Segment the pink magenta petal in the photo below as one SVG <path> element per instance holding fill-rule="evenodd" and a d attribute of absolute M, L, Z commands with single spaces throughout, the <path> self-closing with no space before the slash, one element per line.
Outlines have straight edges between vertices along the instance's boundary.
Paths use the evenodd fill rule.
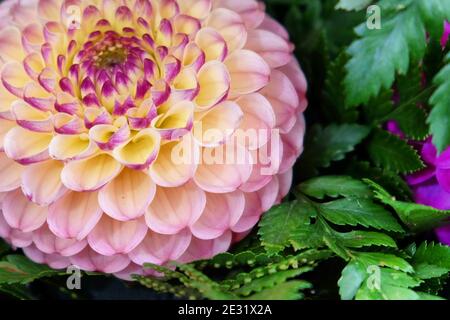
<path fill-rule="evenodd" d="M 190 245 L 184 254 L 180 257 L 179 261 L 184 263 L 188 263 L 194 261 L 202 259 L 208 259 L 218 254 L 226 251 L 230 247 L 232 239 L 232 232 L 228 231 L 221 236 L 215 239 L 211 240 L 203 240 L 193 237 L 191 241 Z"/>
<path fill-rule="evenodd" d="M 94 271 L 108 273 L 114 273 L 119 272 L 125 269 L 130 263 L 130 259 L 125 255 L 120 254 L 111 256 L 107 256 L 99 254 L 88 247 L 76 255 L 69 257 L 72 264 L 86 271 Z"/>
<path fill-rule="evenodd" d="M 182 186 L 174 188 L 166 188 L 158 187 L 155 197 L 151 204 L 145 217 L 147 225 L 153 230 L 158 233 L 171 235 L 179 232 L 185 228 L 192 225 L 197 221 L 204 209 L 206 204 L 206 196 L 204 192 L 191 181 Z"/>
<path fill-rule="evenodd" d="M 207 193 L 206 196 L 207 197 L 206 206 L 202 214 L 195 224 L 190 228 L 194 236 L 200 239 L 209 240 L 219 237 L 227 230 L 238 222 L 244 211 L 245 203 L 245 199 L 244 194 L 240 191 L 234 191 L 233 193 L 219 194 Z"/>
<path fill-rule="evenodd" d="M 33 233 L 33 241 L 37 248 L 43 252 L 47 254 L 59 254 L 63 256 L 71 256 L 76 254 L 83 250 L 87 246 L 87 241 L 85 240 L 80 241 L 76 239 L 63 239 L 58 237 L 54 235 L 46 225 L 44 225 L 38 230 Z"/>
<path fill-rule="evenodd" d="M 293 59 L 292 52 L 292 48 L 291 44 L 281 37 L 274 33 L 269 31 L 263 30 L 250 30 L 248 34 L 248 40 L 245 46 L 245 48 L 253 51 L 259 54 L 268 64 L 272 68 L 277 68 L 287 64 Z"/>
<path fill-rule="evenodd" d="M 131 251 L 129 255 L 132 261 L 140 265 L 147 263 L 163 264 L 168 262 L 177 260 L 187 249 L 191 240 L 191 233 L 187 228 L 174 235 L 163 235 L 152 232 L 148 232 L 146 237 L 137 248 Z"/>
<path fill-rule="evenodd" d="M 103 255 L 109 256 L 117 254 L 125 254 L 130 252 L 142 242 L 147 232 L 148 228 L 143 218 L 138 220 L 124 222 L 115 220 L 103 214 L 103 217 L 88 236 L 88 243 L 93 250 Z"/>
<path fill-rule="evenodd" d="M 236 143 L 230 143 L 214 148 L 203 148 L 202 162 L 198 167 L 197 171 L 194 177 L 196 184 L 206 191 L 214 193 L 224 193 L 231 192 L 237 189 L 249 179 L 252 171 L 252 161 L 250 153 L 242 146 Z"/>
<path fill-rule="evenodd" d="M 20 189 L 8 193 L 2 203 L 2 210 L 5 219 L 12 228 L 17 229 L 22 232 L 30 232 L 36 230 L 44 224 L 47 218 L 47 208 L 38 206 L 32 202 L 30 202 Z"/>
<path fill-rule="evenodd" d="M 68 192 L 68 193 L 48 207 L 48 224 L 51 231 L 60 238 L 69 239 L 74 238 L 81 240 L 87 236 L 99 221 L 102 215 L 102 211 L 98 204 L 97 198 L 98 196 L 97 192 L 86 192 L 82 193 L 78 192 Z"/>
<path fill-rule="evenodd" d="M 224 62 L 230 74 L 231 80 L 231 85 L 230 96 L 235 97 L 239 95 L 251 93 L 258 91 L 269 83 L 271 71 L 269 66 L 259 54 L 249 50 L 238 50 L 229 55 Z"/>

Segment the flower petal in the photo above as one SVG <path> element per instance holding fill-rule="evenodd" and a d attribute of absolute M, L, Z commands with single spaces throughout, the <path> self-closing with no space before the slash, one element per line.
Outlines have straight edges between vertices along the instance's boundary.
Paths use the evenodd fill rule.
<path fill-rule="evenodd" d="M 61 198 L 48 207 L 48 217 L 47 221 L 50 229 L 56 236 L 66 239 L 76 238 L 78 240 L 84 239 L 95 226 L 102 216 L 102 211 L 98 204 L 97 197 L 98 196 L 97 192 L 69 192 Z"/>
<path fill-rule="evenodd" d="M 13 159 L 22 164 L 30 164 L 43 161 L 49 158 L 48 147 L 52 138 L 52 133 L 43 133 L 33 132 L 20 127 L 15 127 L 7 133 L 4 139 L 4 146 L 5 152 L 9 158 Z"/>
<path fill-rule="evenodd" d="M 159 134 L 152 129 L 145 129 L 140 131 L 126 144 L 115 149 L 113 153 L 115 159 L 116 159 L 121 163 L 130 168 L 137 170 L 142 170 L 148 168 L 156 158 L 159 150 L 161 138 Z"/>
<path fill-rule="evenodd" d="M 60 178 L 61 172 L 64 166 L 61 162 L 50 160 L 42 163 L 26 166 L 26 167 L 22 175 L 22 190 L 27 197 L 33 202 L 41 206 L 47 206 L 61 197 L 67 190 L 63 185 Z"/>
<path fill-rule="evenodd" d="M 87 157 L 91 156 L 94 152 L 98 150 L 96 144 L 90 140 L 88 134 L 72 135 L 64 135 L 60 134 L 53 137 L 53 138 L 49 146 L 49 154 L 53 159 L 65 161 L 80 160 Z"/>
<path fill-rule="evenodd" d="M 188 138 L 180 141 L 174 141 L 166 143 L 161 147 L 157 158 L 150 168 L 150 175 L 155 183 L 163 187 L 175 187 L 183 185 L 193 177 L 197 167 L 199 156 L 199 148 L 193 141 L 193 139 Z M 191 137 L 187 135 L 184 137 Z"/>
<path fill-rule="evenodd" d="M 138 247 L 131 251 L 129 255 L 132 261 L 142 266 L 145 263 L 164 264 L 168 262 L 177 260 L 187 249 L 190 243 L 192 235 L 188 229 L 185 229 L 174 235 L 164 235 L 153 232 L 148 232 L 145 238 Z"/>
<path fill-rule="evenodd" d="M 201 216 L 194 225 L 191 226 L 191 230 L 194 236 L 200 239 L 207 240 L 218 238 L 231 227 L 237 223 L 244 212 L 245 202 L 244 194 L 240 191 L 234 191 L 233 193 L 221 194 L 206 193 L 206 206 Z"/>
<path fill-rule="evenodd" d="M 93 250 L 103 255 L 110 256 L 117 254 L 125 254 L 130 252 L 140 244 L 146 235 L 148 228 L 143 219 L 124 222 L 115 220 L 104 214 L 102 218 L 96 226 L 89 234 L 87 239 L 90 246 Z"/>
<path fill-rule="evenodd" d="M 202 240 L 195 237 L 192 237 L 191 243 L 186 251 L 179 260 L 180 262 L 187 263 L 198 260 L 203 259 L 208 259 L 220 253 L 227 251 L 231 244 L 232 236 L 232 232 L 228 231 L 218 238 L 211 240 Z"/>
<path fill-rule="evenodd" d="M 24 170 L 24 167 L 13 160 L 7 157 L 5 153 L 1 152 L 0 155 L 0 192 L 4 192 L 11 191 L 20 187 L 21 181 L 21 176 Z"/>
<path fill-rule="evenodd" d="M 272 68 L 277 68 L 287 64 L 293 59 L 292 52 L 293 47 L 286 40 L 274 33 L 269 31 L 263 30 L 250 30 L 248 34 L 248 40 L 245 46 L 245 48 L 253 51 L 259 54 L 268 64 Z"/>
<path fill-rule="evenodd" d="M 207 109 L 219 103 L 225 99 L 229 91 L 231 79 L 226 67 L 224 64 L 218 61 L 211 61 L 202 66 L 198 74 L 198 79 L 200 90 L 195 100 L 196 104 L 202 109 Z"/>
<path fill-rule="evenodd" d="M 22 232 L 30 232 L 38 229 L 45 223 L 47 216 L 47 207 L 41 207 L 28 200 L 26 196 L 18 189 L 8 193 L 2 203 L 2 209 L 4 217 L 7 222 L 12 228 L 20 230 Z"/>
<path fill-rule="evenodd" d="M 225 101 L 202 114 L 195 120 L 197 120 L 194 127 L 194 136 L 200 145 L 208 147 L 214 147 L 220 145 L 232 135 L 239 126 L 243 118 L 243 112 L 237 103 L 230 101 Z"/>
<path fill-rule="evenodd" d="M 85 240 L 80 241 L 76 239 L 63 239 L 56 236 L 51 232 L 47 225 L 44 225 L 38 230 L 33 233 L 33 241 L 37 248 L 43 252 L 47 254 L 59 254 L 63 256 L 71 256 L 77 254 L 85 248 L 88 242 Z"/>
<path fill-rule="evenodd" d="M 130 259 L 125 255 L 120 254 L 111 256 L 107 256 L 99 254 L 87 246 L 83 251 L 69 258 L 72 264 L 84 270 L 93 272 L 94 271 L 102 272 L 107 273 L 114 273 L 119 272 L 125 269 L 130 263 Z"/>
<path fill-rule="evenodd" d="M 150 177 L 143 172 L 125 168 L 119 176 L 118 176 L 99 191 L 99 203 L 104 212 L 116 220 L 123 221 L 134 220 L 144 215 L 156 192 L 156 188 Z"/>
<path fill-rule="evenodd" d="M 70 162 L 66 164 L 61 174 L 61 180 L 66 187 L 72 190 L 81 192 L 86 191 L 96 190 L 100 188 L 110 181 L 119 174 L 123 167 L 113 158 L 106 154 L 101 154 L 85 160 L 83 160 Z"/>
<path fill-rule="evenodd" d="M 252 93 L 258 91 L 269 83 L 271 71 L 269 66 L 260 55 L 252 51 L 246 50 L 240 50 L 234 52 L 226 58 L 224 62 L 230 74 L 231 80 L 231 85 L 230 96 L 235 97 L 239 95 Z"/>
<path fill-rule="evenodd" d="M 251 156 L 245 148 L 236 143 L 228 143 L 228 144 L 213 148 L 203 148 L 202 162 L 199 166 L 194 177 L 196 184 L 206 191 L 214 193 L 226 193 L 234 191 L 249 179 L 252 171 L 252 161 Z"/>
<path fill-rule="evenodd" d="M 247 40 L 247 31 L 244 22 L 240 16 L 236 13 L 230 10 L 223 8 L 218 8 L 213 10 L 205 22 L 205 26 L 210 27 L 217 30 L 222 36 L 226 41 L 229 52 L 241 49 L 245 44 Z"/>
<path fill-rule="evenodd" d="M 163 234 L 175 234 L 187 227 L 195 223 L 200 216 L 205 207 L 206 201 L 205 193 L 193 183 L 190 182 L 180 187 L 172 188 L 167 188 L 157 187 L 157 191 L 154 199 L 150 205 L 145 217 L 148 226 L 156 232 Z"/>
<path fill-rule="evenodd" d="M 206 27 L 208 28 L 202 28 L 196 35 L 195 42 L 198 46 L 205 54 L 206 61 L 216 60 L 220 61 L 224 60 L 227 54 L 228 50 L 227 45 L 225 41 L 221 35 L 215 29 Z"/>

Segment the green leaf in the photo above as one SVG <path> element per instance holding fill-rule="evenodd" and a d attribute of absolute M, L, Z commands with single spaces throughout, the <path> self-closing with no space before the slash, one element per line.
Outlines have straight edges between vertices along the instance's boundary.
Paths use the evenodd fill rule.
<path fill-rule="evenodd" d="M 339 292 L 340 296 L 342 300 L 352 300 L 355 296 L 357 292 L 366 278 L 367 274 L 366 270 L 362 264 L 357 261 L 351 261 L 342 271 L 340 279 L 338 280 Z"/>
<path fill-rule="evenodd" d="M 266 289 L 276 286 L 285 282 L 289 279 L 296 277 L 305 272 L 313 270 L 309 266 L 304 268 L 295 269 L 291 270 L 281 271 L 256 279 L 238 289 L 233 292 L 236 294 L 246 296 L 250 295 L 252 293 L 260 292 Z"/>
<path fill-rule="evenodd" d="M 344 246 L 350 248 L 359 248 L 367 246 L 382 246 L 396 248 L 397 246 L 394 240 L 389 236 L 385 234 L 376 232 L 360 231 L 352 231 L 345 233 L 340 233 L 338 234 Z"/>
<path fill-rule="evenodd" d="M 363 161 L 350 161 L 345 171 L 347 174 L 351 174 L 355 178 L 363 179 L 366 178 L 370 179 L 385 187 L 389 192 L 403 200 L 411 200 L 411 192 L 407 184 L 402 177 L 395 173 L 387 170 L 383 170 L 380 168 L 371 166 L 369 162 Z"/>
<path fill-rule="evenodd" d="M 371 4 L 372 0 L 340 0 L 336 6 L 336 9 L 341 9 L 349 11 L 355 10 L 356 11 L 362 10 Z"/>
<path fill-rule="evenodd" d="M 302 183 L 298 186 L 299 191 L 307 195 L 321 200 L 327 196 L 332 197 L 337 197 L 342 196 L 346 197 L 369 198 L 372 196 L 370 189 L 364 182 L 352 178 L 348 176 L 323 176 L 314 178 Z"/>
<path fill-rule="evenodd" d="M 372 138 L 369 143 L 368 147 L 368 151 L 371 158 L 376 165 L 391 171 L 405 173 L 410 173 L 422 169 L 424 165 L 419 156 L 416 150 L 405 141 L 383 130 L 378 129 L 374 131 Z"/>
<path fill-rule="evenodd" d="M 333 61 L 326 67 L 327 73 L 326 71 L 325 87 L 323 91 L 323 106 L 324 112 L 322 112 L 329 122 L 346 123 L 352 123 L 357 122 L 358 116 L 358 110 L 354 108 L 350 109 L 345 107 L 345 96 L 343 95 L 344 89 L 343 80 L 345 76 L 345 65 L 348 61 L 348 57 L 344 51 Z"/>
<path fill-rule="evenodd" d="M 335 224 L 342 225 L 350 225 L 352 226 L 361 225 L 365 227 L 372 227 L 377 229 L 381 229 L 398 232 L 403 232 L 402 228 L 393 216 L 381 206 L 378 205 L 369 200 L 363 199 L 357 199 L 345 198 L 322 204 L 319 207 L 322 215 L 328 220 Z"/>
<path fill-rule="evenodd" d="M 381 186 L 370 180 L 365 180 L 374 190 L 376 197 L 383 203 L 392 207 L 396 212 L 404 224 L 408 226 L 408 228 L 414 231 L 418 231 L 429 230 L 443 224 L 450 216 L 450 211 L 443 211 L 427 206 L 408 202 L 398 201 L 393 197 L 384 189 Z"/>
<path fill-rule="evenodd" d="M 295 280 L 280 284 L 274 287 L 266 289 L 258 293 L 251 295 L 247 300 L 298 300 L 304 297 L 300 290 L 310 289 L 311 285 L 309 282 L 299 280 Z"/>
<path fill-rule="evenodd" d="M 386 117 L 396 121 L 404 134 L 409 138 L 416 140 L 423 140 L 428 134 L 428 127 L 426 123 L 427 119 L 427 115 L 425 111 L 414 104 L 406 104 L 397 108 L 390 114 Z"/>
<path fill-rule="evenodd" d="M 423 242 L 417 249 L 412 259 L 412 264 L 415 270 L 417 276 L 422 279 L 428 279 L 433 278 L 440 277 L 449 273 L 450 271 L 450 247 L 445 245 L 430 243 Z"/>
<path fill-rule="evenodd" d="M 26 257 L 21 255 L 8 255 L 4 261 L 0 261 L 0 284 L 13 284 L 17 283 L 24 284 L 30 283 L 36 279 L 49 276 L 61 274 L 61 272 L 56 270 L 51 269 L 47 266 L 38 264 L 33 262 Z"/>
<path fill-rule="evenodd" d="M 382 5 L 387 1 L 382 4 L 381 21 L 382 25 L 380 29 L 369 30 L 364 22 L 355 30 L 360 39 L 353 42 L 347 51 L 351 58 L 346 66 L 347 74 L 344 82 L 346 88 L 347 106 L 355 106 L 368 102 L 371 97 L 377 96 L 382 88 L 386 89 L 390 88 L 394 81 L 396 73 L 406 74 L 411 61 L 418 61 L 425 55 L 426 39 L 425 27 L 416 4 L 412 1 L 406 2 L 402 0 L 402 6 L 398 5 L 400 1 L 389 1 L 387 6 Z"/>
<path fill-rule="evenodd" d="M 433 143 L 440 152 L 444 151 L 450 144 L 450 70 L 450 53 L 446 56 L 447 64 L 436 76 L 433 81 L 438 87 L 432 96 L 429 102 L 433 107 L 428 119 L 428 123 L 430 124 L 430 132 L 433 136 Z"/>
<path fill-rule="evenodd" d="M 310 217 L 315 216 L 315 210 L 311 205 L 304 201 L 299 200 L 295 200 L 290 202 L 286 202 L 271 209 L 265 214 L 259 224 L 260 228 L 258 232 L 260 236 L 262 244 L 265 248 L 268 254 L 275 254 L 281 251 L 288 246 L 299 240 L 307 239 L 311 230 L 307 227 L 310 222 Z"/>
<path fill-rule="evenodd" d="M 372 252 L 368 253 L 362 252 L 355 252 L 354 254 L 361 263 L 363 263 L 366 268 L 372 266 L 387 267 L 391 268 L 395 270 L 399 270 L 407 273 L 411 273 L 414 271 L 412 266 L 404 259 L 391 254 L 384 253 L 380 252 Z"/>
<path fill-rule="evenodd" d="M 369 134 L 370 130 L 368 127 L 355 124 L 344 124 L 340 125 L 331 125 L 324 128 L 317 125 L 312 127 L 309 131 L 305 143 L 305 150 L 300 160 L 303 166 L 303 170 L 308 173 L 314 173 L 317 168 L 324 167 L 328 167 L 332 161 L 338 161 L 344 159 L 346 154 L 354 150 L 356 146 Z"/>

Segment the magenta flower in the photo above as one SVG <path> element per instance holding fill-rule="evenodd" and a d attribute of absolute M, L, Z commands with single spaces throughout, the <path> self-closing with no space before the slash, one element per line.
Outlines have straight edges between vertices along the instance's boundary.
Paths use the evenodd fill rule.
<path fill-rule="evenodd" d="M 9 0 L 0 5 L 0 55 L 1 59 L 0 110 L 0 235 L 35 261 L 60 269 L 73 263 L 85 270 L 95 270 L 125 276 L 147 262 L 162 264 L 174 260 L 185 262 L 210 257 L 229 248 L 230 244 L 248 234 L 263 213 L 283 198 L 290 188 L 293 165 L 303 147 L 306 80 L 292 53 L 293 47 L 284 28 L 265 14 L 264 5 L 254 0 L 27 0 Z M 215 158 L 219 154 L 243 156 L 240 162 L 200 162 L 209 156 Z M 279 134 L 235 142 L 242 132 L 275 132 Z M 188 155 L 188 161 L 178 161 L 176 154 Z"/>

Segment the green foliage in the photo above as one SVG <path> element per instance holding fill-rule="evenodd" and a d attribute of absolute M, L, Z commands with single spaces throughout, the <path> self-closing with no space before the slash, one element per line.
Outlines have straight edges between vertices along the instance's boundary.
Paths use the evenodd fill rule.
<path fill-rule="evenodd" d="M 393 208 L 404 224 L 414 231 L 428 230 L 432 228 L 443 224 L 450 216 L 450 211 L 443 211 L 428 206 L 407 202 L 397 200 L 393 197 L 384 189 L 379 185 L 372 181 L 366 180 L 369 185 L 373 187 L 375 195 L 381 202 Z"/>
<path fill-rule="evenodd" d="M 368 152 L 372 160 L 376 165 L 391 171 L 403 173 L 410 173 L 423 168 L 424 166 L 416 150 L 405 141 L 392 134 L 382 130 L 375 130 L 368 144 Z"/>
<path fill-rule="evenodd" d="M 46 266 L 35 263 L 30 260 L 22 255 L 7 255 L 0 263 L 0 285 L 7 284 L 26 284 L 40 278 L 58 275 L 59 271 L 54 270 Z"/>
<path fill-rule="evenodd" d="M 350 10 L 360 10 L 365 8 L 373 1 L 371 0 L 340 0 L 336 6 L 337 9 Z"/>
<path fill-rule="evenodd" d="M 392 215 L 381 206 L 373 202 L 371 195 L 366 188 L 360 182 L 349 177 L 338 177 L 334 176 L 316 178 L 305 182 L 298 187 L 297 199 L 277 206 L 264 215 L 260 223 L 259 233 L 262 244 L 269 254 L 277 254 L 289 247 L 295 250 L 306 248 L 319 248 L 325 246 L 343 258 L 348 260 L 355 253 L 349 248 L 357 248 L 367 246 L 379 246 L 396 247 L 395 241 L 387 235 L 363 230 L 355 230 L 345 233 L 336 231 L 331 224 L 345 226 L 355 226 L 360 225 L 365 227 L 402 233 L 403 229 Z M 345 197 L 326 202 L 320 202 L 307 197 L 308 196 L 323 201 L 326 194 L 334 198 L 340 194 Z M 342 182 L 343 187 L 341 192 L 337 191 Z M 351 189 L 356 190 L 355 194 L 349 195 Z"/>
<path fill-rule="evenodd" d="M 448 3 L 437 0 L 392 0 L 388 1 L 381 1 L 377 4 L 381 7 L 382 27 L 379 29 L 369 30 L 364 22 L 355 30 L 359 38 L 347 49 L 351 58 L 346 66 L 347 74 L 345 81 L 347 105 L 352 106 L 367 103 L 371 97 L 377 96 L 382 88 L 387 89 L 394 83 L 396 73 L 403 75 L 407 73 L 411 63 L 418 63 L 425 53 L 426 47 L 426 32 L 432 35 L 434 41 L 438 40 L 442 30 L 442 21 L 450 17 Z"/>
<path fill-rule="evenodd" d="M 450 52 L 446 58 L 448 63 L 439 73 L 435 78 L 434 83 L 439 86 L 430 99 L 430 103 L 433 107 L 428 119 L 428 123 L 430 124 L 430 133 L 433 134 L 433 143 L 441 153 L 450 143 L 450 132 L 449 128 L 450 118 Z"/>
<path fill-rule="evenodd" d="M 346 154 L 354 150 L 357 145 L 369 134 L 370 130 L 368 127 L 355 124 L 343 124 L 341 125 L 331 125 L 324 128 L 318 125 L 312 127 L 307 134 L 305 144 L 305 150 L 301 158 L 302 163 L 304 167 L 305 172 L 314 172 L 317 168 L 330 166 L 332 161 L 338 161 L 344 159 Z"/>

